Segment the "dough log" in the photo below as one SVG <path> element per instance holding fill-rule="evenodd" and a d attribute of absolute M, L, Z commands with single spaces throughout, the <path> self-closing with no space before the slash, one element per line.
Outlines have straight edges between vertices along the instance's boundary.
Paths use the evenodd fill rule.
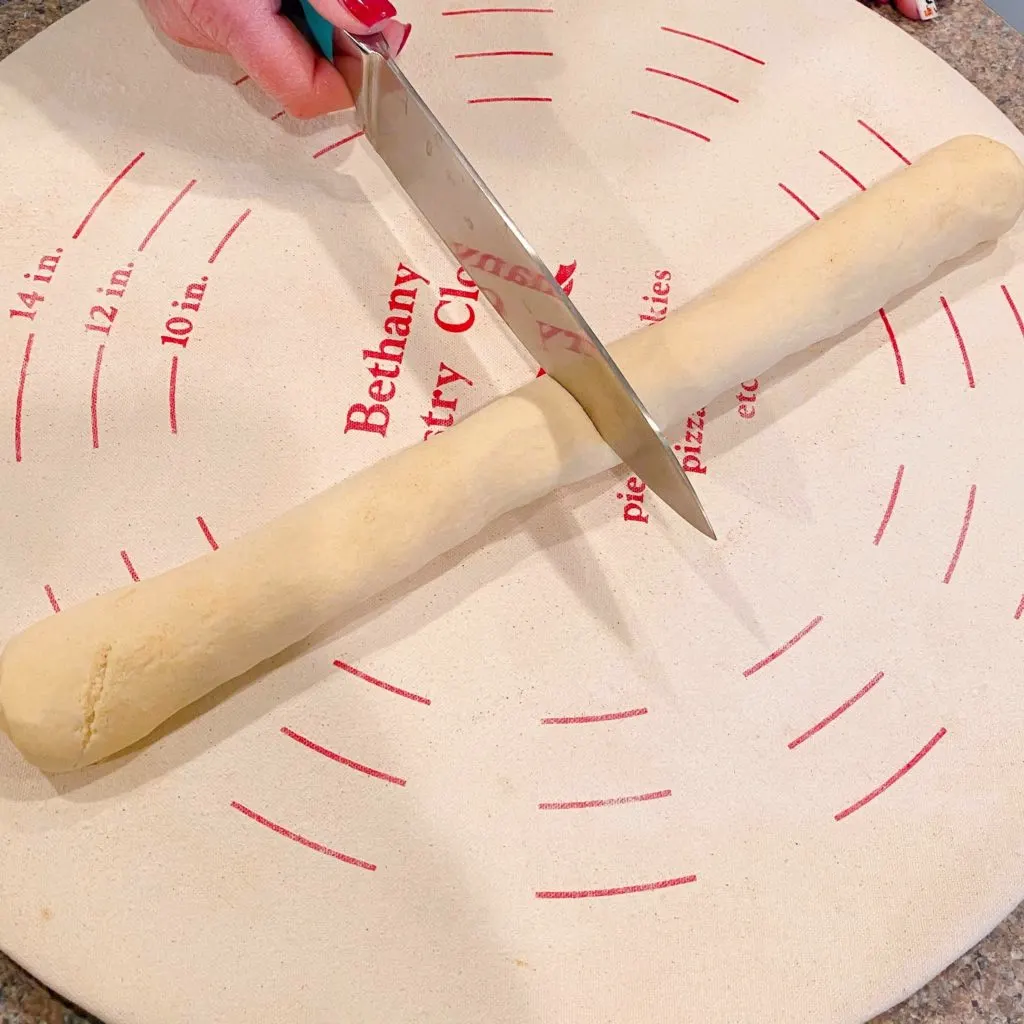
<path fill-rule="evenodd" d="M 440 435 L 385 459 L 221 549 L 162 574 L 49 616 L 10 640 L 0 659 L 0 722 L 27 760 L 49 772 L 67 771 L 99 761 L 136 742 L 185 706 L 305 637 L 341 613 L 415 572 L 501 515 L 618 463 L 574 400 L 546 376 L 492 403 Z M 614 356 L 659 423 L 669 430 L 739 381 L 760 375 L 785 357 L 855 325 L 900 293 L 925 281 L 939 266 L 1008 231 L 1024 208 L 1024 166 L 1010 149 L 986 138 L 966 136 L 947 142 L 828 214 L 681 310 L 613 345 Z"/>

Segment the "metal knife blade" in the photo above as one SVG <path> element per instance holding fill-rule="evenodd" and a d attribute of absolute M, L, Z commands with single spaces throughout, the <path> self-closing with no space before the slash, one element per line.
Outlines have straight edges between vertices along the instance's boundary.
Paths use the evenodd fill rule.
<path fill-rule="evenodd" d="M 537 363 L 578 402 L 606 443 L 641 480 L 686 521 L 711 539 L 717 539 L 693 486 L 668 443 L 626 378 L 551 272 L 395 62 L 381 36 L 356 37 L 338 29 L 333 40 L 333 58 L 351 89 L 367 140 L 428 223 Z M 521 270 L 521 274 L 504 276 L 499 270 Z M 481 254 L 490 258 L 473 262 L 469 257 Z M 311 9 L 308 0 L 301 1 L 308 15 Z"/>

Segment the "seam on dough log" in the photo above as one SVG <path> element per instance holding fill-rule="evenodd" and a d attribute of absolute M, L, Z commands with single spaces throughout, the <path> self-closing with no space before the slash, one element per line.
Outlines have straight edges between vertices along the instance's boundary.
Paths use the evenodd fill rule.
<path fill-rule="evenodd" d="M 105 687 L 112 644 L 108 642 L 99 647 L 92 668 L 87 686 L 83 694 L 83 721 L 81 750 L 84 754 L 93 740 L 97 708 Z"/>

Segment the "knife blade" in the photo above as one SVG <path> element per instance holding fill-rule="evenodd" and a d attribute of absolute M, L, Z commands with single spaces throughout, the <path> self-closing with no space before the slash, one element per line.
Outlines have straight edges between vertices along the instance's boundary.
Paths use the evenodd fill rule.
<path fill-rule="evenodd" d="M 717 539 L 694 487 L 653 418 L 607 350 L 540 257 L 396 63 L 381 35 L 355 36 L 330 26 L 306 0 L 300 0 L 310 40 L 340 69 L 356 102 L 356 112 L 368 142 L 426 221 L 537 363 L 577 401 L 605 442 L 633 472 L 676 513 L 710 539 Z M 469 256 L 487 255 L 474 263 Z M 294 18 L 294 3 L 287 15 Z"/>

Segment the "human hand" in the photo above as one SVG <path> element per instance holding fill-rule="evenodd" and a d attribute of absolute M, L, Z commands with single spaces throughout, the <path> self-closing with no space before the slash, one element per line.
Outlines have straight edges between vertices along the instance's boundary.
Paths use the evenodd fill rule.
<path fill-rule="evenodd" d="M 891 3 L 903 15 L 913 20 L 928 20 L 936 16 L 938 12 L 934 0 L 880 0 L 885 4 Z"/>
<path fill-rule="evenodd" d="M 289 114 L 303 119 L 354 106 L 351 95 L 338 69 L 312 48 L 295 25 L 279 13 L 280 0 L 142 0 L 159 29 L 173 40 L 188 47 L 230 55 L 263 90 L 278 100 Z M 333 24 L 356 35 L 382 32 L 394 53 L 401 51 L 411 28 L 394 20 L 397 11 L 388 0 L 312 0 L 317 10 Z"/>

